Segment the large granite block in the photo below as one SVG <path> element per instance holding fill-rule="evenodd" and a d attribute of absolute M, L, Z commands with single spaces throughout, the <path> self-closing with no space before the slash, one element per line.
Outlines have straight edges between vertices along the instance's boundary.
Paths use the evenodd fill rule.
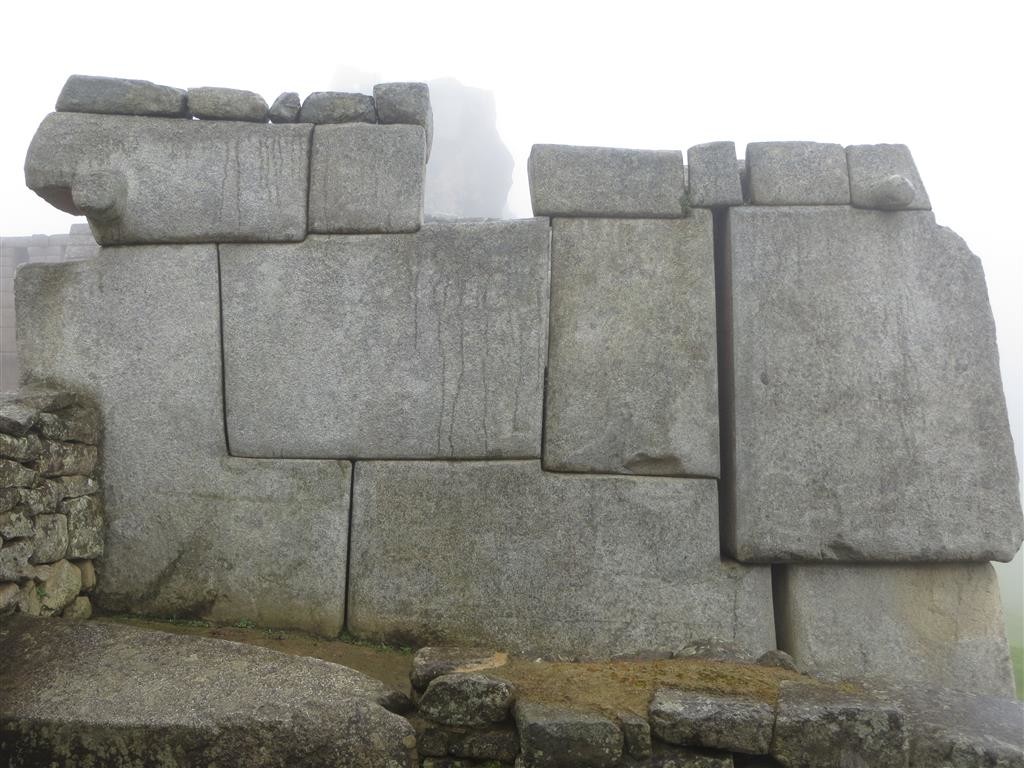
<path fill-rule="evenodd" d="M 362 123 L 316 126 L 313 136 L 309 199 L 309 230 L 318 233 L 397 233 L 418 231 L 423 221 L 425 161 L 424 130 L 417 125 L 379 125 Z"/>
<path fill-rule="evenodd" d="M 761 142 L 748 144 L 745 155 L 750 202 L 755 205 L 846 205 L 850 203 L 850 187 L 845 150 L 840 145 L 810 142 Z"/>
<path fill-rule="evenodd" d="M 106 428 L 103 448 L 106 531 L 105 557 L 96 600 L 104 609 L 169 615 L 197 615 L 223 620 L 248 619 L 267 626 L 296 627 L 333 636 L 341 629 L 344 607 L 350 464 L 332 461 L 252 461 L 227 456 L 223 420 L 217 251 L 213 245 L 105 248 L 95 259 L 56 265 L 30 265 L 19 270 L 17 281 L 19 342 L 24 382 L 47 382 L 87 393 L 98 401 Z"/>
<path fill-rule="evenodd" d="M 775 593 L 780 647 L 792 654 L 801 666 L 812 671 L 832 672 L 853 677 L 912 682 L 993 695 L 1013 696 L 1014 686 L 996 574 L 989 563 L 959 563 L 951 564 L 881 565 L 816 564 L 787 566 L 779 570 Z"/>
<path fill-rule="evenodd" d="M 852 203 L 855 207 L 889 210 L 931 210 L 930 201 L 908 147 L 900 144 L 850 145 L 846 148 Z"/>
<path fill-rule="evenodd" d="M 233 455 L 272 457 L 408 458 L 539 457 L 548 317 L 549 227 L 543 219 L 504 222 L 428 224 L 415 235 L 311 237 L 299 245 L 221 246 L 228 434 Z"/>
<path fill-rule="evenodd" d="M 641 150 L 540 144 L 533 147 L 527 164 L 533 211 L 536 216 L 580 216 L 613 217 L 677 218 L 682 216 L 686 196 L 683 158 L 680 151 Z"/>
<path fill-rule="evenodd" d="M 775 646 L 769 569 L 721 562 L 718 548 L 717 488 L 714 480 L 573 475 L 542 472 L 539 462 L 366 462 L 355 464 L 348 612 L 348 629 L 360 636 L 418 644 L 493 644 L 510 650 L 595 656 L 675 649 L 694 638 L 719 638 L 755 652 Z"/>
<path fill-rule="evenodd" d="M 553 219 L 552 240 L 551 314 L 544 444 L 545 468 L 566 471 L 719 476 L 719 451 L 715 300 L 712 218 L 709 211 L 695 210 L 689 218 L 677 220 Z"/>
<path fill-rule="evenodd" d="M 930 212 L 877 212 L 842 207 L 748 208 L 729 210 L 729 266 L 721 271 L 731 277 L 733 367 L 735 463 L 727 462 L 726 487 L 735 486 L 735 502 L 726 504 L 726 545 L 743 561 L 807 561 L 1010 560 L 1022 542 L 1022 522 L 1017 475 L 999 371 L 995 332 L 980 262 L 951 230 L 937 226 Z"/>
<path fill-rule="evenodd" d="M 373 95 L 379 122 L 383 124 L 404 124 L 419 125 L 424 129 L 426 146 L 426 159 L 429 160 L 433 135 L 433 114 L 430 97 L 429 87 L 426 83 L 414 82 L 394 82 L 374 85 Z"/>
<path fill-rule="evenodd" d="M 89 217 L 93 233 L 100 244 L 256 241 L 293 241 L 305 238 L 309 155 L 312 125 L 261 125 L 238 122 L 177 120 L 58 112 L 44 118 L 26 154 L 25 175 L 27 186 L 60 210 Z"/>

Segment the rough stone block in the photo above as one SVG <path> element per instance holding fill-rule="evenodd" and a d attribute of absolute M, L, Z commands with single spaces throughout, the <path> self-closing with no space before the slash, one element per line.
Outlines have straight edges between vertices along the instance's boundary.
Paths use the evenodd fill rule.
<path fill-rule="evenodd" d="M 103 553 L 103 541 L 104 523 L 101 503 L 96 496 L 87 495 L 63 501 L 60 506 L 61 512 L 67 517 L 68 535 L 68 546 L 66 556 L 70 558 L 85 559 L 100 557 Z"/>
<path fill-rule="evenodd" d="M 89 113 L 162 117 L 188 117 L 186 94 L 185 90 L 154 84 L 148 81 L 94 76 L 72 75 L 67 80 L 57 100 L 56 107 L 57 112 L 85 112 Z"/>
<path fill-rule="evenodd" d="M 82 560 L 75 563 L 79 569 L 81 576 L 82 591 L 88 593 L 96 586 L 96 579 L 95 566 L 91 560 Z"/>
<path fill-rule="evenodd" d="M 26 435 L 35 424 L 39 415 L 38 409 L 29 406 L 12 400 L 0 403 L 0 431 L 9 435 L 18 437 Z"/>
<path fill-rule="evenodd" d="M 410 681 L 413 689 L 421 692 L 425 690 L 431 681 L 437 677 L 454 673 L 473 672 L 497 668 L 506 664 L 508 660 L 507 653 L 481 648 L 470 648 L 463 646 L 425 646 L 417 651 L 413 657 Z"/>
<path fill-rule="evenodd" d="M 701 207 L 730 206 L 742 205 L 744 203 L 734 142 L 721 141 L 697 145 L 688 149 L 687 153 L 688 173 L 688 201 L 691 206 Z"/>
<path fill-rule="evenodd" d="M 4 615 L 10 613 L 16 608 L 20 591 L 18 585 L 13 582 L 0 583 L 0 615 Z"/>
<path fill-rule="evenodd" d="M 668 743 L 752 754 L 767 754 L 770 746 L 775 717 L 774 709 L 770 703 L 737 696 L 708 694 L 690 691 L 663 688 L 656 691 L 650 704 L 649 713 L 651 729 L 654 734 Z"/>
<path fill-rule="evenodd" d="M 92 607 L 90 599 L 85 596 L 78 596 L 62 611 L 61 616 L 68 619 L 85 620 L 90 618 L 92 614 Z"/>
<path fill-rule="evenodd" d="M 359 122 L 370 123 L 377 123 L 377 116 L 373 98 L 365 94 L 333 92 L 312 92 L 303 101 L 297 122 L 320 124 Z"/>
<path fill-rule="evenodd" d="M 776 594 L 780 644 L 805 668 L 852 676 L 916 682 L 986 694 L 1013 696 L 1014 686 L 997 580 L 993 568 L 987 563 L 900 565 L 846 565 L 824 564 L 787 566 L 780 571 Z"/>
<path fill-rule="evenodd" d="M 625 712 L 616 715 L 623 734 L 625 752 L 632 757 L 638 759 L 650 758 L 652 751 L 651 730 L 650 725 L 646 719 L 633 713 Z"/>
<path fill-rule="evenodd" d="M 66 515 L 61 514 L 48 514 L 35 517 L 35 534 L 33 538 L 33 553 L 31 559 L 32 564 L 46 564 L 55 562 L 65 557 L 68 545 L 68 528 Z"/>
<path fill-rule="evenodd" d="M 599 715 L 571 710 L 551 705 L 521 701 L 515 705 L 515 719 L 519 734 L 524 768 L 557 768 L 561 766 L 577 766 L 581 768 L 610 768 L 618 762 L 622 755 L 623 737 L 617 723 Z"/>
<path fill-rule="evenodd" d="M 540 456 L 542 393 L 548 319 L 549 228 L 543 219 L 506 222 L 430 224 L 414 235 L 311 237 L 298 246 L 221 246 L 228 434 L 234 455 L 277 457 L 427 458 L 515 458 Z"/>
<path fill-rule="evenodd" d="M 1017 476 L 998 363 L 995 332 L 981 264 L 954 232 L 936 225 L 930 212 L 891 213 L 834 207 L 780 208 L 745 207 L 728 212 L 730 277 L 734 403 L 735 465 L 724 477 L 727 489 L 735 481 L 735 503 L 727 503 L 726 545 L 742 561 L 804 561 L 1011 560 L 1024 535 Z"/>
<path fill-rule="evenodd" d="M 51 616 L 59 613 L 72 604 L 81 591 L 81 574 L 78 568 L 68 561 L 61 559 L 46 568 L 45 578 L 37 591 L 40 602 L 40 614 L 44 616 Z"/>
<path fill-rule="evenodd" d="M 885 210 L 931 210 L 930 201 L 908 147 L 900 144 L 850 145 L 846 149 L 850 181 L 851 199 L 853 206 L 861 208 L 875 208 Z"/>
<path fill-rule="evenodd" d="M 515 696 L 515 688 L 510 682 L 479 673 L 452 673 L 435 677 L 429 684 L 418 703 L 419 714 L 436 722 L 456 726 L 479 726 L 499 723 L 507 719 Z"/>
<path fill-rule="evenodd" d="M 533 146 L 528 163 L 529 182 L 534 216 L 565 216 L 679 218 L 683 215 L 686 193 L 682 154 L 678 151 L 639 150 L 540 144 Z"/>
<path fill-rule="evenodd" d="M 669 649 L 690 638 L 717 636 L 756 650 L 774 646 L 769 570 L 721 563 L 717 539 L 717 488 L 714 480 L 568 475 L 542 472 L 539 462 L 367 462 L 356 463 L 351 545 L 348 627 L 358 636 L 415 642 L 494 643 L 515 651 L 603 656 L 646 649 Z"/>
<path fill-rule="evenodd" d="M 48 440 L 43 443 L 41 456 L 32 464 L 38 473 L 46 477 L 52 477 L 66 475 L 71 476 L 88 475 L 92 473 L 98 463 L 98 450 L 96 446 L 76 443 L 66 443 Z"/>
<path fill-rule="evenodd" d="M 200 119 L 213 120 L 242 121 L 261 123 L 266 123 L 268 119 L 268 107 L 265 100 L 258 94 L 250 91 L 218 87 L 188 88 L 187 95 L 188 109 L 192 116 Z"/>
<path fill-rule="evenodd" d="M 423 218 L 425 164 L 423 128 L 410 125 L 373 125 L 362 123 L 316 126 L 313 136 L 309 199 L 309 230 L 318 233 L 386 233 L 415 232 L 421 227 Z"/>
<path fill-rule="evenodd" d="M 755 205 L 848 205 L 850 201 L 850 185 L 845 151 L 840 145 L 809 142 L 762 142 L 748 144 L 746 151 L 747 180 L 751 203 Z"/>
<path fill-rule="evenodd" d="M 38 477 L 37 473 L 31 469 L 15 461 L 7 459 L 0 459 L 0 488 L 26 488 L 32 486 Z"/>
<path fill-rule="evenodd" d="M 35 526 L 33 519 L 23 508 L 17 508 L 0 514 L 0 538 L 9 540 L 34 536 Z"/>
<path fill-rule="evenodd" d="M 25 166 L 26 184 L 55 207 L 76 215 L 88 215 L 96 240 L 102 244 L 184 242 L 295 241 L 305 238 L 309 155 L 312 129 L 309 125 L 253 125 L 241 122 L 156 120 L 133 117 L 56 113 L 45 117 L 30 145 Z"/>
<path fill-rule="evenodd" d="M 298 93 L 294 92 L 284 92 L 277 97 L 269 109 L 269 117 L 272 122 L 277 123 L 293 123 L 297 122 L 301 107 L 301 103 Z"/>
<path fill-rule="evenodd" d="M 381 83 L 374 86 L 373 93 L 378 119 L 381 124 L 404 124 L 419 125 L 424 129 L 426 144 L 426 159 L 429 160 L 433 135 L 433 114 L 431 105 L 429 88 L 426 83 L 412 82 Z"/>
<path fill-rule="evenodd" d="M 23 437 L 14 437 L 0 432 L 0 457 L 19 462 L 26 462 L 38 458 L 43 449 L 43 444 L 36 435 L 30 434 Z M 40 414 L 41 418 L 50 414 Z"/>
<path fill-rule="evenodd" d="M 294 627 L 333 636 L 341 629 L 344 607 L 350 464 L 332 461 L 251 461 L 227 456 L 224 434 L 217 251 L 214 246 L 143 246 L 106 249 L 95 260 L 22 268 L 17 279 L 21 355 L 27 380 L 58 381 L 90 395 L 99 403 L 104 425 L 106 553 L 95 601 L 104 609 L 170 615 L 200 615 L 224 621 L 250 620 L 265 626 Z"/>
<path fill-rule="evenodd" d="M 33 551 L 33 544 L 30 538 L 11 541 L 5 541 L 0 548 L 0 581 L 14 581 L 21 582 L 34 576 L 35 568 L 29 561 Z"/>
<path fill-rule="evenodd" d="M 717 477 L 719 473 L 718 397 L 713 241 L 711 213 L 700 210 L 683 220 L 554 219 L 552 234 L 551 314 L 544 444 L 544 468 L 564 471 L 678 475 Z"/>

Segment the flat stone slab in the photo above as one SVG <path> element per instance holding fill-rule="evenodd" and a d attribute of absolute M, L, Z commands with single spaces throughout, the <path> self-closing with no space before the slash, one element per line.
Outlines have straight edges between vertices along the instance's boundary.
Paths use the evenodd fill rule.
<path fill-rule="evenodd" d="M 696 209 L 689 218 L 677 220 L 554 219 L 552 223 L 551 313 L 544 446 L 544 468 L 561 471 L 703 476 L 719 476 L 718 393 L 713 242 L 711 213 Z"/>
<path fill-rule="evenodd" d="M 188 117 L 186 91 L 168 86 L 158 85 L 148 81 L 96 76 L 72 75 L 67 80 L 57 100 L 55 111 L 163 117 Z"/>
<path fill-rule="evenodd" d="M 77 622 L 8 616 L 0 627 L 0 652 L 7 666 L 0 682 L 0 757 L 7 765 L 43 765 L 73 758 L 75 764 L 107 765 L 112 754 L 122 763 L 179 766 L 218 764 L 333 766 L 410 766 L 415 732 L 405 719 L 382 708 L 396 696 L 384 684 L 348 668 L 317 659 L 298 657 L 232 642 L 184 636 L 96 622 Z"/>
<path fill-rule="evenodd" d="M 364 123 L 317 126 L 314 131 L 310 172 L 309 209 L 309 230 L 318 233 L 397 233 L 418 231 L 423 221 L 425 162 L 424 130 L 417 125 L 372 125 Z"/>
<path fill-rule="evenodd" d="M 187 92 L 188 107 L 191 115 L 199 119 L 218 120 L 230 120 L 266 123 L 268 119 L 268 107 L 265 100 L 258 94 L 250 91 L 218 87 L 189 88 Z"/>
<path fill-rule="evenodd" d="M 534 702 L 518 702 L 515 707 L 515 719 L 520 738 L 521 757 L 525 768 L 558 768 L 562 766 L 578 766 L 582 768 L 610 768 L 621 759 L 623 747 L 623 735 L 617 723 L 602 716 Z"/>
<path fill-rule="evenodd" d="M 743 208 L 729 210 L 735 435 L 735 512 L 725 525 L 727 547 L 742 561 L 1010 561 L 1024 536 L 1013 449 L 1000 376 L 994 326 L 981 265 L 956 234 L 936 225 L 931 212 L 893 213 L 838 207 Z"/>
<path fill-rule="evenodd" d="M 29 148 L 25 165 L 26 185 L 59 210 L 89 217 L 93 233 L 100 244 L 259 241 L 295 241 L 305 238 L 309 156 L 312 128 L 308 125 L 257 125 L 241 122 L 190 120 L 155 120 L 146 118 L 57 112 L 44 118 Z"/>
<path fill-rule="evenodd" d="M 538 461 L 446 462 L 366 461 L 355 464 L 348 626 L 356 636 L 413 643 L 492 644 L 514 651 L 607 657 L 644 650 L 669 650 L 695 637 L 720 637 L 752 650 L 774 646 L 769 570 L 721 563 L 717 539 L 717 488 L 714 480 L 544 473 Z"/>
<path fill-rule="evenodd" d="M 749 754 L 767 754 L 771 743 L 776 711 L 771 704 L 743 697 L 710 694 L 666 688 L 656 690 L 649 707 L 649 715 L 652 732 L 662 740 L 674 744 L 724 750 Z"/>
<path fill-rule="evenodd" d="M 775 598 L 780 642 L 804 668 L 854 677 L 894 681 L 911 681 L 935 687 L 948 687 L 984 694 L 1013 696 L 1014 685 L 997 579 L 993 567 L 987 563 L 899 565 L 849 565 L 827 564 L 785 566 L 777 574 Z"/>
<path fill-rule="evenodd" d="M 529 220 L 425 225 L 416 235 L 313 237 L 298 245 L 221 246 L 228 434 L 233 454 L 258 457 L 324 458 L 505 458 L 540 457 L 542 394 L 548 319 L 549 227 L 544 219 Z"/>
<path fill-rule="evenodd" d="M 686 192 L 682 154 L 678 151 L 643 150 L 539 144 L 533 146 L 528 163 L 529 182 L 534 216 L 564 216 L 680 218 L 683 214 Z"/>
<path fill-rule="evenodd" d="M 297 122 L 304 123 L 324 124 L 357 122 L 370 123 L 377 123 L 377 116 L 373 96 L 357 93 L 329 92 L 314 92 L 309 94 L 302 103 Z"/>
<path fill-rule="evenodd" d="M 218 259 L 215 245 L 105 248 L 94 260 L 50 265 L 26 265 L 17 272 L 16 285 L 21 363 L 26 380 L 54 381 L 93 396 L 99 405 L 104 422 L 105 558 L 96 593 L 97 604 L 109 610 L 177 616 L 196 615 L 224 621 L 250 620 L 263 626 L 301 629 L 335 637 L 343 623 L 351 464 L 334 461 L 249 460 L 227 456 L 224 431 Z"/>
<path fill-rule="evenodd" d="M 850 185 L 845 151 L 841 145 L 810 142 L 759 142 L 746 145 L 747 180 L 750 202 L 755 205 L 848 205 L 850 201 Z"/>
<path fill-rule="evenodd" d="M 889 210 L 931 210 L 930 201 L 908 147 L 900 144 L 879 144 L 875 145 L 855 145 L 846 147 L 852 203 L 855 207 Z"/>
<path fill-rule="evenodd" d="M 700 207 L 735 206 L 744 203 L 735 145 L 732 141 L 721 141 L 697 145 L 689 148 L 687 152 L 688 180 L 688 201 L 691 206 Z"/>

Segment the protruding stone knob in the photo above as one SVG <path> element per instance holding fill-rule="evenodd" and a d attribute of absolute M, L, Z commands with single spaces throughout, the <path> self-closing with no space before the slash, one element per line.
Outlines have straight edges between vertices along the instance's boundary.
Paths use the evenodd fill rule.
<path fill-rule="evenodd" d="M 871 207 L 886 210 L 900 210 L 906 208 L 914 201 L 917 191 L 913 183 L 903 175 L 893 174 L 880 180 L 874 184 L 869 193 Z"/>
<path fill-rule="evenodd" d="M 75 205 L 89 218 L 103 222 L 109 222 L 121 218 L 124 212 L 127 193 L 126 180 L 119 171 L 97 171 L 77 175 L 72 186 L 72 198 Z"/>

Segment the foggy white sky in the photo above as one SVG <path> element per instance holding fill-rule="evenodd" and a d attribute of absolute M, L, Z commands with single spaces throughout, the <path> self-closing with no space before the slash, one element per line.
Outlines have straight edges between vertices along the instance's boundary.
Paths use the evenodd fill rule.
<path fill-rule="evenodd" d="M 997 325 L 1009 411 L 1020 465 L 1022 450 L 1022 267 L 1024 231 L 1020 221 L 1021 137 L 1020 89 L 1022 10 L 1009 0 L 949 4 L 859 0 L 855 3 L 721 2 L 539 3 L 334 3 L 94 2 L 4 3 L 0 16 L 4 28 L 3 115 L 0 124 L 0 233 L 7 235 L 66 232 L 72 218 L 53 209 L 23 186 L 22 163 L 31 137 L 70 73 L 132 77 L 180 87 L 211 85 L 253 89 L 270 101 L 281 91 L 329 90 L 339 69 L 356 68 L 389 80 L 426 80 L 447 76 L 495 92 L 499 130 L 518 165 L 509 204 L 516 215 L 531 215 L 524 166 L 531 144 L 545 142 L 684 150 L 694 143 L 731 138 L 741 150 L 748 141 L 798 139 L 852 143 L 898 142 L 910 145 L 939 221 L 955 229 L 983 260 Z"/>

